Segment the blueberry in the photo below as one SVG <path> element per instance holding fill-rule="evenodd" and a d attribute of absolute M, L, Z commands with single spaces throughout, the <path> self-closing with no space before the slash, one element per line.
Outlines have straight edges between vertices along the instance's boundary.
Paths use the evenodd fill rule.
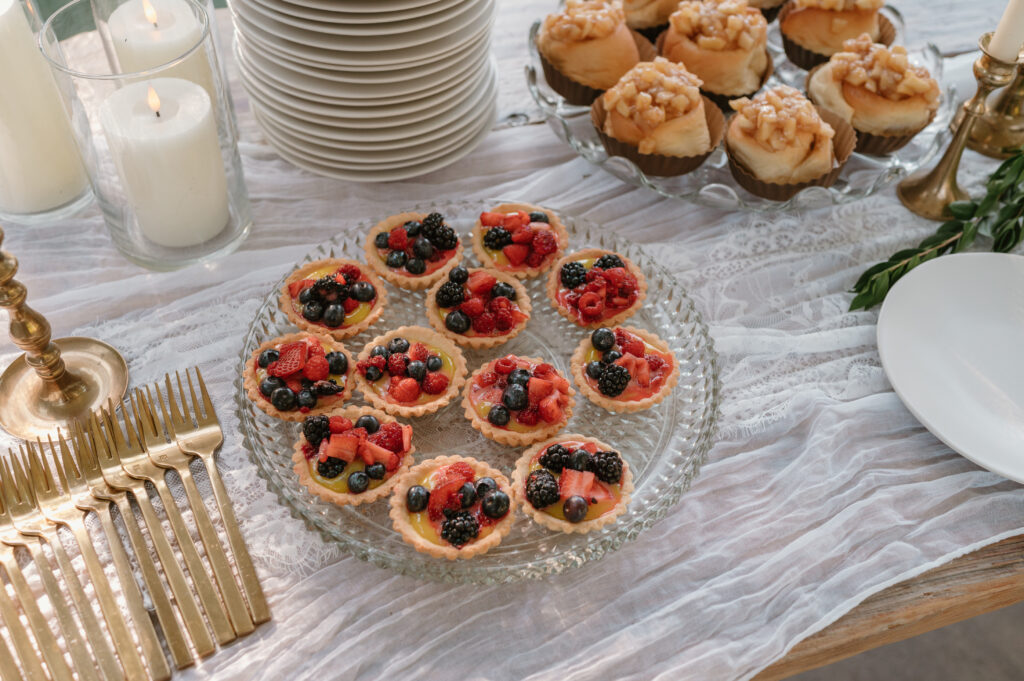
<path fill-rule="evenodd" d="M 612 349 L 615 344 L 616 340 L 614 333 L 610 328 L 599 328 L 592 333 L 591 338 L 591 342 L 594 348 L 601 352 L 606 352 Z"/>
<path fill-rule="evenodd" d="M 516 290 L 512 285 L 505 282 L 499 281 L 492 288 L 491 293 L 492 297 L 504 297 L 514 301 L 516 298 Z"/>
<path fill-rule="evenodd" d="M 447 329 L 455 333 L 463 334 L 469 330 L 471 323 L 469 317 L 460 310 L 453 310 L 446 315 L 445 320 L 445 325 Z"/>
<path fill-rule="evenodd" d="M 488 476 L 479 479 L 476 483 L 476 492 L 478 497 L 483 498 L 490 492 L 498 489 L 496 481 Z"/>
<path fill-rule="evenodd" d="M 429 498 L 429 491 L 421 485 L 416 485 L 409 488 L 406 495 L 407 510 L 413 513 L 425 510 L 428 504 Z"/>
<path fill-rule="evenodd" d="M 429 371 L 439 371 L 443 366 L 443 362 L 439 356 L 435 355 L 429 355 L 426 361 L 426 366 Z"/>
<path fill-rule="evenodd" d="M 378 233 L 375 237 L 374 243 L 377 248 L 384 249 L 388 248 L 389 232 L 383 231 Z"/>
<path fill-rule="evenodd" d="M 503 405 L 494 405 L 488 413 L 487 418 L 490 423 L 497 426 L 504 426 L 508 424 L 510 417 L 509 411 Z"/>
<path fill-rule="evenodd" d="M 413 241 L 413 254 L 417 257 L 426 260 L 430 259 L 435 253 L 435 249 L 428 239 L 421 237 Z"/>
<path fill-rule="evenodd" d="M 269 376 L 262 380 L 259 386 L 260 392 L 266 397 L 270 397 L 274 391 L 280 388 L 286 387 L 286 384 L 284 380 L 275 376 Z"/>
<path fill-rule="evenodd" d="M 413 258 L 408 260 L 405 266 L 406 270 L 411 274 L 415 275 L 419 275 L 424 273 L 426 269 L 426 263 L 421 258 Z"/>
<path fill-rule="evenodd" d="M 450 281 L 461 284 L 465 283 L 468 279 L 469 274 L 467 268 L 460 266 L 455 267 L 449 272 L 448 277 Z"/>
<path fill-rule="evenodd" d="M 380 424 L 377 418 L 372 415 L 363 415 L 358 418 L 354 425 L 357 428 L 364 428 L 369 435 L 375 433 L 379 430 Z"/>
<path fill-rule="evenodd" d="M 302 315 L 306 320 L 313 322 L 319 321 L 323 315 L 324 311 L 324 306 L 319 302 L 315 300 L 312 300 L 303 306 Z"/>
<path fill-rule="evenodd" d="M 489 491 L 482 499 L 481 507 L 484 514 L 489 517 L 495 519 L 503 517 L 508 511 L 510 507 L 510 500 L 508 495 L 504 492 L 500 490 Z"/>
<path fill-rule="evenodd" d="M 386 346 L 382 345 L 377 345 L 372 348 L 370 353 L 370 357 L 382 356 L 383 358 L 388 359 L 391 353 Z"/>
<path fill-rule="evenodd" d="M 526 388 L 519 384 L 510 383 L 505 389 L 503 393 L 502 400 L 504 406 L 511 410 L 521 410 L 527 407 L 528 401 L 528 397 Z"/>
<path fill-rule="evenodd" d="M 587 471 L 591 466 L 591 455 L 585 449 L 578 449 L 570 454 L 564 467 L 579 471 Z"/>
<path fill-rule="evenodd" d="M 332 328 L 336 328 L 340 326 L 344 323 L 346 314 L 343 305 L 335 303 L 327 306 L 323 313 L 322 320 L 325 325 Z"/>
<path fill-rule="evenodd" d="M 605 353 L 600 361 L 605 364 L 610 364 L 614 362 L 618 359 L 622 357 L 622 353 L 616 350 L 612 350 Z"/>
<path fill-rule="evenodd" d="M 283 387 L 275 389 L 271 394 L 270 399 L 273 406 L 277 409 L 283 411 L 288 411 L 296 408 L 296 395 L 289 387 Z"/>
<path fill-rule="evenodd" d="M 371 366 L 366 368 L 365 377 L 371 383 L 376 381 L 380 379 L 383 375 L 381 370 L 375 366 Z"/>
<path fill-rule="evenodd" d="M 315 298 L 314 293 L 312 287 L 307 287 L 300 292 L 298 298 L 299 303 L 304 304 L 309 302 Z"/>
<path fill-rule="evenodd" d="M 331 374 L 343 374 L 347 372 L 348 364 L 348 360 L 346 355 L 340 352 L 329 352 L 326 356 Z"/>
<path fill-rule="evenodd" d="M 390 353 L 405 353 L 409 351 L 410 345 L 409 341 L 400 337 L 395 337 L 390 340 L 387 347 Z"/>
<path fill-rule="evenodd" d="M 406 370 L 407 375 L 421 382 L 425 377 L 427 373 L 427 367 L 425 363 L 421 361 L 412 361 L 407 365 Z"/>
<path fill-rule="evenodd" d="M 272 349 L 262 351 L 258 358 L 258 365 L 262 368 L 266 368 L 270 363 L 279 360 L 279 351 Z"/>
<path fill-rule="evenodd" d="M 317 403 L 317 396 L 310 390 L 304 389 L 299 391 L 296 397 L 296 401 L 299 408 L 309 408 L 311 409 L 315 407 Z"/>
<path fill-rule="evenodd" d="M 517 368 L 510 373 L 507 380 L 509 384 L 517 384 L 526 387 L 531 377 L 531 372 L 524 369 Z"/>
<path fill-rule="evenodd" d="M 529 218 L 531 222 L 550 223 L 550 218 L 546 213 L 538 211 L 534 211 L 529 214 Z"/>
<path fill-rule="evenodd" d="M 406 263 L 407 257 L 404 251 L 390 251 L 386 260 L 386 265 L 390 268 L 396 269 L 403 267 Z"/>
<path fill-rule="evenodd" d="M 566 519 L 572 523 L 578 523 L 584 520 L 589 509 L 587 501 L 581 496 L 575 495 L 568 498 L 563 505 L 563 513 Z"/>
<path fill-rule="evenodd" d="M 403 226 L 406 230 L 408 237 L 412 238 L 418 236 L 422 231 L 422 224 L 418 221 L 413 220 L 411 221 L 407 221 Z"/>
<path fill-rule="evenodd" d="M 374 463 L 367 467 L 365 471 L 368 477 L 375 480 L 382 480 L 386 474 L 386 469 L 383 463 Z"/>
<path fill-rule="evenodd" d="M 593 379 L 598 379 L 603 372 L 605 367 L 600 361 L 592 361 L 586 364 L 586 374 Z"/>
<path fill-rule="evenodd" d="M 366 472 L 362 471 L 355 471 L 348 476 L 348 484 L 349 492 L 357 494 L 364 492 L 369 486 L 370 479 Z"/>
<path fill-rule="evenodd" d="M 467 482 L 462 485 L 459 491 L 461 502 L 461 507 L 464 509 L 471 507 L 476 502 L 477 496 L 475 487 L 471 482 Z"/>
<path fill-rule="evenodd" d="M 372 300 L 376 297 L 376 292 L 372 284 L 366 281 L 359 281 L 352 285 L 350 292 L 354 299 L 361 302 L 368 302 Z"/>

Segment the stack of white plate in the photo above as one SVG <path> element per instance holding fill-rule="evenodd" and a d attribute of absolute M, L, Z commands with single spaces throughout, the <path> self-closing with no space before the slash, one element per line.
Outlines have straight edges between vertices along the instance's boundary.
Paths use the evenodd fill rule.
<path fill-rule="evenodd" d="M 256 119 L 269 142 L 288 161 L 319 174 L 352 181 L 391 181 L 416 176 L 449 165 L 470 152 L 488 132 L 496 114 L 497 68 L 490 54 L 490 32 L 497 0 L 229 0 L 235 23 L 235 55 Z"/>

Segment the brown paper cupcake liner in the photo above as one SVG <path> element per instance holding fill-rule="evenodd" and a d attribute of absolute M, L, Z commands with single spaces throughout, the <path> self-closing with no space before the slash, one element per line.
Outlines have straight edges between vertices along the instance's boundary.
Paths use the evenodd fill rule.
<path fill-rule="evenodd" d="M 786 201 L 805 188 L 816 186 L 827 188 L 834 184 L 856 146 L 857 135 L 852 126 L 835 114 L 818 108 L 818 112 L 823 120 L 833 127 L 835 134 L 833 141 L 833 154 L 836 164 L 830 171 L 810 181 L 785 184 L 766 182 L 757 178 L 739 161 L 735 159 L 729 151 L 728 140 L 726 140 L 726 149 L 730 170 L 737 183 L 752 194 L 771 200 Z"/>
<path fill-rule="evenodd" d="M 828 61 L 831 56 L 821 54 L 808 49 L 789 39 L 785 33 L 780 31 L 785 52 L 788 59 L 798 67 L 809 70 Z M 896 35 L 896 28 L 884 14 L 879 13 L 879 43 L 889 46 L 894 42 Z M 788 1 L 780 11 L 778 17 L 780 25 L 792 9 L 792 4 Z"/>
<path fill-rule="evenodd" d="M 537 48 L 546 81 L 551 88 L 565 99 L 566 103 L 582 106 L 588 106 L 599 97 L 604 91 L 587 86 L 566 76 L 547 60 L 542 51 Z M 649 40 L 637 32 L 630 30 L 638 49 L 640 61 L 652 61 L 657 55 L 657 50 Z"/>
<path fill-rule="evenodd" d="M 591 116 L 593 124 L 608 154 L 628 158 L 644 173 L 651 176 L 667 177 L 684 175 L 697 169 L 719 145 L 725 133 L 725 118 L 718 106 L 705 96 L 704 101 L 705 116 L 711 138 L 711 147 L 706 153 L 696 156 L 680 157 L 657 154 L 641 154 L 635 145 L 617 140 L 604 132 L 604 125 L 607 114 L 603 104 L 603 98 L 596 98 L 591 107 Z"/>
<path fill-rule="evenodd" d="M 639 28 L 633 28 L 632 30 L 641 35 L 653 44 L 656 41 L 659 35 L 668 29 L 668 22 L 654 26 Z"/>
<path fill-rule="evenodd" d="M 765 8 L 759 8 L 762 14 L 769 24 L 777 18 L 785 2 L 784 1 L 773 7 Z"/>

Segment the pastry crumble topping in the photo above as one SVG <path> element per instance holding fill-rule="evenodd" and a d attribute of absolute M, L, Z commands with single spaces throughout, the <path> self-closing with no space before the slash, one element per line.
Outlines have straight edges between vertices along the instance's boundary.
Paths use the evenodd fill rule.
<path fill-rule="evenodd" d="M 884 4 L 884 0 L 794 0 L 794 9 L 809 8 L 815 8 L 836 11 L 867 10 L 878 10 L 882 8 Z"/>
<path fill-rule="evenodd" d="M 797 90 L 788 86 L 778 86 L 764 92 L 753 98 L 743 98 L 730 102 L 731 107 L 737 112 L 735 123 L 741 131 L 751 136 L 764 146 L 779 150 L 791 146 L 801 132 L 832 138 L 835 133 L 831 126 L 822 120 L 814 106 Z"/>
<path fill-rule="evenodd" d="M 675 31 L 681 35 L 690 37 L 701 49 L 712 50 L 742 49 L 749 50 L 753 48 L 757 41 L 766 31 L 767 23 L 763 15 L 758 10 L 751 8 L 745 0 L 689 0 L 680 3 L 678 9 L 670 17 L 670 22 Z"/>
<path fill-rule="evenodd" d="M 940 93 L 938 85 L 925 68 L 912 65 L 908 61 L 906 49 L 901 46 L 890 48 L 873 42 L 868 34 L 863 34 L 855 39 L 847 40 L 844 44 L 844 51 L 836 54 L 830 60 L 833 77 L 838 81 L 844 81 L 854 86 L 858 86 L 891 100 L 898 100 L 923 95 L 929 103 L 937 103 Z"/>
<path fill-rule="evenodd" d="M 700 88 L 702 81 L 680 64 L 671 62 L 661 56 L 650 62 L 640 62 L 623 76 L 618 83 L 604 94 L 604 105 L 607 111 L 614 111 L 631 120 L 643 129 L 652 129 L 664 122 L 691 113 L 701 102 Z M 640 153 L 652 153 L 655 142 L 650 139 L 643 139 L 638 146 Z"/>
<path fill-rule="evenodd" d="M 612 34 L 626 20 L 621 3 L 617 0 L 610 1 L 600 0 L 569 0 L 561 12 L 549 15 L 545 18 L 543 30 L 549 37 L 562 41 L 579 41 L 604 38 Z"/>

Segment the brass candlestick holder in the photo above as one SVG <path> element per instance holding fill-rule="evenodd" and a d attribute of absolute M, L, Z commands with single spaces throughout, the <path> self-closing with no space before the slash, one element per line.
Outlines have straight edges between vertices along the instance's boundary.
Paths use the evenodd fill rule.
<path fill-rule="evenodd" d="M 941 220 L 951 218 L 948 207 L 951 202 L 969 199 L 968 195 L 958 186 L 956 177 L 960 160 L 974 124 L 986 110 L 986 100 L 993 91 L 1008 84 L 1013 77 L 1017 62 L 1002 62 L 988 53 L 988 46 L 993 34 L 987 33 L 980 38 L 979 45 L 983 55 L 974 63 L 974 74 L 978 82 L 978 89 L 974 96 L 964 104 L 961 115 L 948 148 L 935 167 L 930 170 L 921 169 L 900 182 L 897 188 L 897 195 L 904 205 L 914 213 L 933 220 Z"/>
<path fill-rule="evenodd" d="M 11 340 L 26 353 L 18 358 L 0 375 L 0 427 L 14 435 L 27 440 L 47 435 L 74 418 L 84 418 L 111 399 L 119 403 L 126 392 L 128 380 L 127 365 L 117 350 L 105 343 L 91 338 L 73 337 L 51 341 L 51 327 L 43 316 L 25 304 L 26 286 L 13 279 L 18 267 L 17 259 L 0 249 L 0 307 L 9 310 Z M 4 235 L 0 228 L 0 245 Z"/>
<path fill-rule="evenodd" d="M 968 148 L 993 158 L 1006 159 L 1024 147 L 1024 65 L 1018 64 L 1016 76 L 1011 84 L 998 94 L 988 108 L 987 112 L 978 118 L 972 130 L 967 143 Z"/>

